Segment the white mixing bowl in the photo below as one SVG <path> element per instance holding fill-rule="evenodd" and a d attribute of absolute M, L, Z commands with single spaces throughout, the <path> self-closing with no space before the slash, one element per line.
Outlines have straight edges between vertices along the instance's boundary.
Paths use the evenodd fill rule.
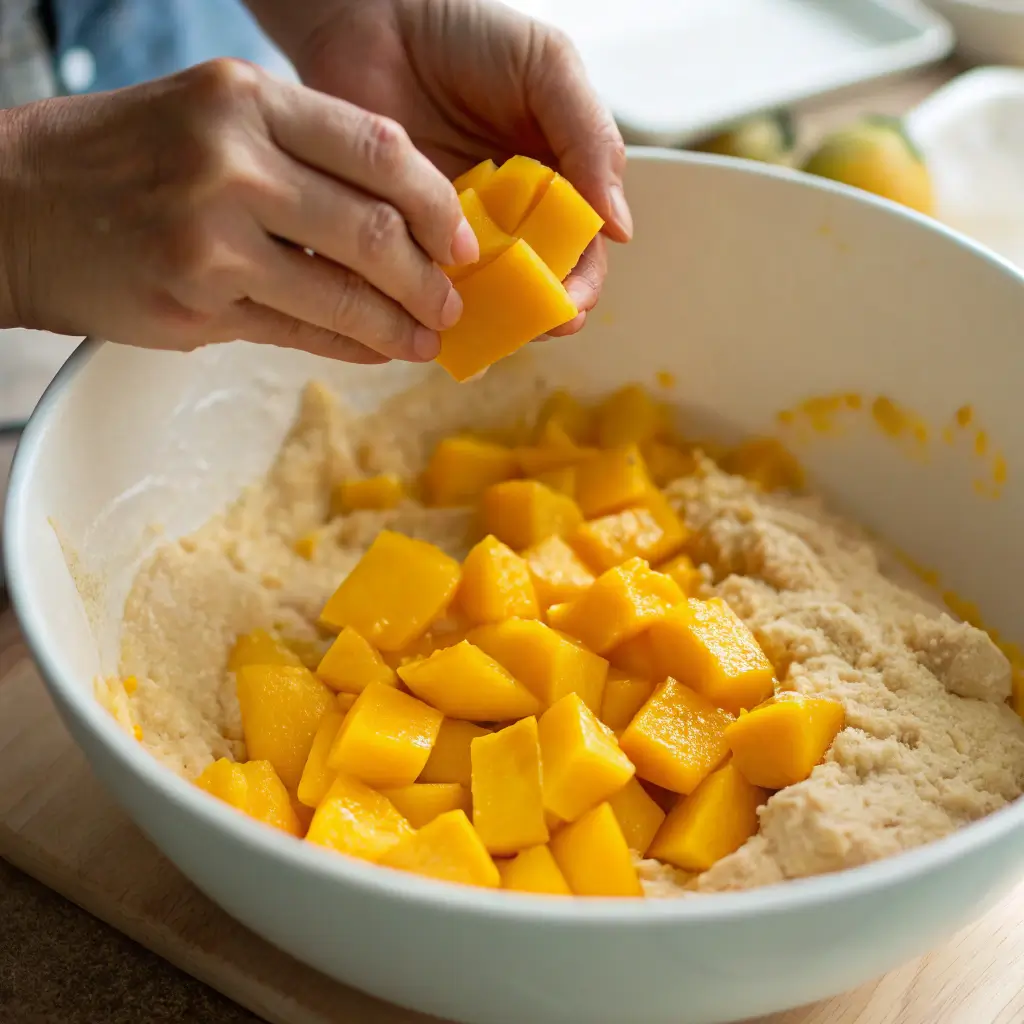
<path fill-rule="evenodd" d="M 1020 878 L 1024 864 L 1024 800 L 936 844 L 861 869 L 746 893 L 679 901 L 555 900 L 454 887 L 373 867 L 304 845 L 228 810 L 151 760 L 93 699 L 93 676 L 114 669 L 121 610 L 133 573 L 153 546 L 197 527 L 266 469 L 307 379 L 323 378 L 365 408 L 435 368 L 330 365 L 293 353 L 233 345 L 184 357 L 87 342 L 51 388 L 28 428 L 16 460 L 8 507 L 5 557 L 16 611 L 59 711 L 99 777 L 167 856 L 221 906 L 270 941 L 331 976 L 408 1007 L 474 1024 L 712 1024 L 796 1006 L 856 985 L 928 949 L 979 914 Z M 744 433 L 768 429 L 775 411 L 810 395 L 837 392 L 887 393 L 936 423 L 968 400 L 1008 458 L 1009 478 L 1000 501 L 978 498 L 958 454 L 937 441 L 929 460 L 909 461 L 875 431 L 810 447 L 805 460 L 817 485 L 853 515 L 930 565 L 1010 635 L 1024 619 L 1024 418 L 1022 414 L 1024 278 L 997 258 L 924 218 L 831 184 L 757 165 L 646 150 L 631 156 L 627 187 L 636 217 L 636 242 L 614 251 L 606 296 L 581 338 L 529 348 L 546 373 L 600 390 L 669 370 L 676 376 L 674 396 L 696 416 Z"/>

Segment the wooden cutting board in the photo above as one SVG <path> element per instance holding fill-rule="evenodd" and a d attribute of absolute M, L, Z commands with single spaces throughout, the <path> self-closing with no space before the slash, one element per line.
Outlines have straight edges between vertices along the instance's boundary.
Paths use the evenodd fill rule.
<path fill-rule="evenodd" d="M 231 919 L 192 886 L 153 847 L 104 793 L 59 721 L 9 611 L 0 616 L 0 856 L 168 960 L 274 1024 L 426 1024 L 428 1018 L 391 1007 L 330 980 L 280 952 Z M 1021 1024 L 1024 1016 L 1024 891 L 1023 887 L 999 907 L 936 952 L 851 993 L 805 1009 L 761 1019 L 757 1024 Z"/>

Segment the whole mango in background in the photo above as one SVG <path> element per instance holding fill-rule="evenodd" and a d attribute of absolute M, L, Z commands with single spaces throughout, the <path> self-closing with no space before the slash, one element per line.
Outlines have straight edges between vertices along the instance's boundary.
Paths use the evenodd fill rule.
<path fill-rule="evenodd" d="M 932 181 L 923 157 L 912 141 L 899 118 L 870 116 L 827 136 L 804 164 L 803 171 L 864 190 L 902 204 L 919 212 L 931 215 L 934 211 L 934 197 Z"/>
<path fill-rule="evenodd" d="M 775 164 L 788 164 L 792 162 L 797 138 L 795 123 L 789 111 L 781 110 L 757 115 L 741 122 L 695 147 L 697 151 Z"/>

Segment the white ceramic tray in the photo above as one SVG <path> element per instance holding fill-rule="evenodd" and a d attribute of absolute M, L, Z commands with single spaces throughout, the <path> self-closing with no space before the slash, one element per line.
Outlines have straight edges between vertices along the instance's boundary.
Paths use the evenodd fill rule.
<path fill-rule="evenodd" d="M 761 110 L 791 105 L 937 61 L 952 50 L 953 35 L 946 21 L 914 0 L 511 0 L 511 5 L 564 28 L 578 46 L 594 84 L 614 112 L 630 142 L 653 145 L 681 145 L 730 122 Z"/>

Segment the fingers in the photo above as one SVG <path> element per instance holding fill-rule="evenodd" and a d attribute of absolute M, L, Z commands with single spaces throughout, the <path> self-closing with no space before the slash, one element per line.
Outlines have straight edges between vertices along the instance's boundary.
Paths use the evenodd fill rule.
<path fill-rule="evenodd" d="M 624 142 L 611 114 L 599 99 L 588 81 L 578 54 L 565 36 L 553 29 L 538 28 L 538 41 L 532 53 L 526 79 L 528 104 L 558 161 L 561 171 L 606 221 L 604 232 L 615 241 L 628 241 L 633 231 L 632 217 L 623 191 L 622 179 L 626 161 Z"/>
<path fill-rule="evenodd" d="M 254 302 L 331 333 L 348 337 L 385 357 L 414 361 L 428 361 L 436 357 L 441 347 L 438 333 L 420 324 L 394 300 L 383 294 L 358 274 L 318 256 L 312 256 L 268 239 L 264 249 L 258 255 L 246 293 Z"/>
<path fill-rule="evenodd" d="M 477 241 L 464 217 L 452 184 L 412 143 L 404 129 L 393 120 L 372 114 L 344 101 L 298 86 L 283 83 L 280 89 L 268 90 L 264 101 L 267 123 L 275 142 L 296 159 L 330 176 L 347 182 L 393 206 L 408 223 L 411 233 L 433 261 L 442 264 L 472 263 L 480 256 Z"/>
<path fill-rule="evenodd" d="M 563 337 L 577 333 L 585 324 L 588 311 L 594 308 L 599 298 L 601 289 L 607 273 L 607 243 L 603 237 L 598 236 L 583 253 L 577 265 L 563 283 L 579 312 L 573 320 L 550 331 L 549 335 L 553 337 Z"/>

